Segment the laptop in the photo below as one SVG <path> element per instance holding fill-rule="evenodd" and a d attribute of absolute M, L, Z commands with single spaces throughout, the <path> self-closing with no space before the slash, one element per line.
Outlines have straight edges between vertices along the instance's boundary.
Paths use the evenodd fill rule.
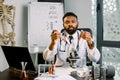
<path fill-rule="evenodd" d="M 22 70 L 21 62 L 27 62 L 26 68 L 24 69 L 31 71 L 36 71 L 36 70 L 32 61 L 29 51 L 27 47 L 23 47 L 11 46 L 1 46 L 1 48 L 2 48 L 7 61 L 10 67 L 11 67 Z"/>

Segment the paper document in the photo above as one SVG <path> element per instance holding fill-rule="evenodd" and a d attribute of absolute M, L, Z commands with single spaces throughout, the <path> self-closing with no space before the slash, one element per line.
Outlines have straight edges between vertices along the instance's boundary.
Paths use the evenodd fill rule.
<path fill-rule="evenodd" d="M 44 77 L 46 76 L 42 77 L 41 76 L 34 79 L 35 80 L 76 80 L 76 79 L 69 75 L 63 75 L 65 76 L 61 75 L 63 76 L 51 77 Z"/>

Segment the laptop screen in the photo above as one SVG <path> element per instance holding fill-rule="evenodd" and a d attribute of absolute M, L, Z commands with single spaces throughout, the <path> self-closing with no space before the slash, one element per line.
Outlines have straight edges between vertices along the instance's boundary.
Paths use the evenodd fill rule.
<path fill-rule="evenodd" d="M 23 47 L 9 46 L 1 46 L 2 48 L 8 63 L 10 67 L 17 68 L 15 69 L 20 69 L 21 70 L 22 69 L 21 62 L 27 62 L 26 68 L 24 69 L 29 70 L 35 71 L 35 68 L 33 63 L 29 52 L 27 47 Z"/>

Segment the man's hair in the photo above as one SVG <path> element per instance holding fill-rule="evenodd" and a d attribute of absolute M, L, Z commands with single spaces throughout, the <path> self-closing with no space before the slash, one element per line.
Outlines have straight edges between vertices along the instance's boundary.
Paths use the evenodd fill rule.
<path fill-rule="evenodd" d="M 64 18 L 68 16 L 73 16 L 77 18 L 75 19 L 78 19 L 77 15 L 75 13 L 71 12 L 67 12 L 63 17 L 62 19 L 63 19 L 64 22 Z"/>

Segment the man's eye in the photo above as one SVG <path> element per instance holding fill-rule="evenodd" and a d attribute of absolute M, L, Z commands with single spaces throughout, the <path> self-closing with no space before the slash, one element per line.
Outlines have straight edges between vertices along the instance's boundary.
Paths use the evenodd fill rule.
<path fill-rule="evenodd" d="M 74 20 L 73 19 L 72 23 L 76 23 L 78 21 Z"/>
<path fill-rule="evenodd" d="M 75 20 L 71 20 L 73 21 L 66 21 L 63 23 L 67 24 L 72 23 L 76 23 L 78 21 Z"/>
<path fill-rule="evenodd" d="M 70 21 L 66 21 L 65 24 L 68 24 L 69 22 Z"/>

